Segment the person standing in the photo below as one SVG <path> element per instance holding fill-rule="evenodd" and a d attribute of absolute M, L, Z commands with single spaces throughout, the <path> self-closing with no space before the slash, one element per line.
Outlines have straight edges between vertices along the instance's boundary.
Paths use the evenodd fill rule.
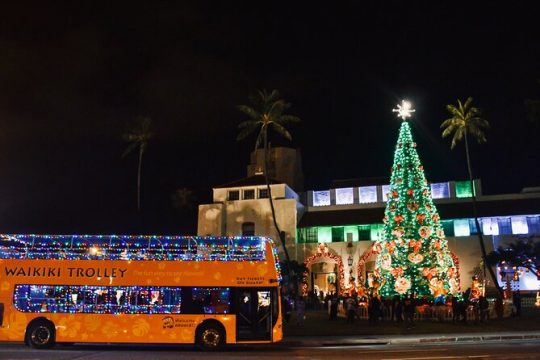
<path fill-rule="evenodd" d="M 486 297 L 482 295 L 479 299 L 480 323 L 481 322 L 487 322 L 488 319 L 489 321 L 489 303 L 486 298 Z"/>
<path fill-rule="evenodd" d="M 395 314 L 396 322 L 399 323 L 403 322 L 403 302 L 400 296 L 397 296 L 397 298 L 395 301 Z"/>
<path fill-rule="evenodd" d="M 515 308 L 516 312 L 516 316 L 518 316 L 518 318 L 521 314 L 521 298 L 520 291 L 518 290 L 514 292 L 513 297 L 513 304 Z"/>
<path fill-rule="evenodd" d="M 303 297 L 299 297 L 296 304 L 297 326 L 302 326 L 304 325 L 305 315 L 305 309 L 306 305 L 305 301 Z"/>
<path fill-rule="evenodd" d="M 451 302 L 452 312 L 452 319 L 453 323 L 457 323 L 459 320 L 460 315 L 460 311 L 459 304 L 457 296 L 452 296 Z"/>
<path fill-rule="evenodd" d="M 352 296 L 348 296 L 346 300 L 347 319 L 346 322 L 349 323 L 354 324 L 354 321 L 356 313 L 356 305 L 357 305 L 355 300 Z"/>
<path fill-rule="evenodd" d="M 415 304 L 413 295 L 406 295 L 404 302 L 405 325 L 407 329 L 411 329 L 414 328 L 414 322 Z"/>

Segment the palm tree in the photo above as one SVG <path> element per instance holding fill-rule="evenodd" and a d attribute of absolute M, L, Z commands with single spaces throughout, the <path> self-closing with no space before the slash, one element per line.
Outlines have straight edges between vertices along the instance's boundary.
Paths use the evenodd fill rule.
<path fill-rule="evenodd" d="M 479 223 L 477 207 L 476 194 L 474 187 L 468 140 L 469 135 L 476 139 L 478 143 L 482 143 L 486 142 L 484 130 L 489 128 L 489 122 L 481 117 L 481 113 L 479 109 L 472 106 L 472 98 L 469 96 L 463 104 L 458 98 L 456 106 L 451 104 L 446 107 L 451 117 L 443 122 L 440 127 L 444 129 L 441 136 L 444 138 L 453 134 L 451 145 L 451 150 L 455 147 L 457 143 L 463 139 L 465 144 L 466 157 L 468 172 L 472 194 L 473 213 L 478 234 L 479 241 L 482 254 L 482 262 L 487 265 L 487 256 L 481 228 Z M 487 267 L 493 282 L 498 291 L 502 291 L 499 285 L 495 274 L 491 266 Z"/>
<path fill-rule="evenodd" d="M 238 108 L 241 112 L 248 116 L 250 119 L 242 122 L 238 125 L 239 133 L 236 140 L 241 140 L 245 138 L 253 132 L 258 132 L 255 147 L 255 151 L 262 145 L 264 149 L 264 175 L 272 214 L 273 224 L 279 236 L 285 255 L 287 263 L 290 263 L 289 255 L 286 247 L 284 235 L 280 230 L 276 220 L 275 212 L 268 173 L 268 129 L 271 128 L 288 140 L 292 140 L 292 136 L 285 127 L 287 124 L 299 122 L 301 120 L 296 116 L 284 114 L 286 110 L 290 109 L 291 104 L 280 98 L 280 94 L 276 89 L 269 92 L 265 90 L 259 90 L 256 96 L 251 96 L 250 99 L 253 106 L 239 105 Z"/>
<path fill-rule="evenodd" d="M 151 131 L 151 125 L 152 121 L 151 118 L 139 116 L 135 120 L 128 131 L 121 137 L 126 141 L 130 143 L 122 154 L 122 159 L 133 152 L 138 150 L 138 160 L 137 183 L 137 210 L 140 211 L 141 207 L 140 195 L 141 185 L 141 175 L 143 154 L 145 153 L 149 140 L 153 137 L 153 133 Z"/>

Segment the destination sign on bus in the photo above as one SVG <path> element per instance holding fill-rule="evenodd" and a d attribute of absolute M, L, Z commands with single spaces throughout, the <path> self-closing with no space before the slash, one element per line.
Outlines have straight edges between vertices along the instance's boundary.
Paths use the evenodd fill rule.
<path fill-rule="evenodd" d="M 69 267 L 65 268 L 59 267 L 39 267 L 35 266 L 25 267 L 12 267 L 4 266 L 4 272 L 7 277 L 57 277 L 66 276 L 70 278 L 99 278 L 103 277 L 108 278 L 124 278 L 128 268 L 110 267 L 89 267 L 85 268 L 79 267 Z"/>

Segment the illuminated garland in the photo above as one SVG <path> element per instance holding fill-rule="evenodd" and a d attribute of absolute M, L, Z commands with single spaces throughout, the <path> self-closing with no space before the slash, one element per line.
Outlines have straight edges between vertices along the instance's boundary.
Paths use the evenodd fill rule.
<path fill-rule="evenodd" d="M 359 259 L 357 266 L 357 277 L 359 280 L 360 286 L 364 287 L 364 283 L 366 279 L 364 279 L 365 269 L 365 262 L 372 257 L 376 255 L 380 252 L 380 248 L 376 247 L 376 243 L 374 243 L 367 249 Z"/>
<path fill-rule="evenodd" d="M 33 259 L 102 260 L 159 260 L 174 261 L 178 260 L 187 261 L 262 261 L 266 259 L 265 248 L 266 241 L 271 243 L 271 239 L 262 237 L 219 237 L 179 236 L 144 236 L 122 235 L 0 235 L 0 258 Z"/>
<path fill-rule="evenodd" d="M 205 314 L 228 313 L 230 308 L 230 288 L 192 288 L 192 299 L 190 308 L 186 308 L 187 301 L 181 302 L 181 287 L 133 286 L 111 286 L 65 285 L 16 285 L 14 293 L 14 306 L 18 311 L 33 313 L 72 313 L 123 314 L 160 314 L 201 313 Z"/>
<path fill-rule="evenodd" d="M 338 268 L 339 290 L 340 295 L 344 294 L 345 290 L 344 277 L 344 267 L 343 262 L 340 256 L 331 253 L 327 251 L 320 251 L 308 257 L 304 262 L 305 268 L 309 269 L 313 262 L 322 258 L 328 258 L 337 262 Z M 304 272 L 303 276 L 302 293 L 303 297 L 308 295 L 308 286 L 307 281 L 308 273 Z"/>

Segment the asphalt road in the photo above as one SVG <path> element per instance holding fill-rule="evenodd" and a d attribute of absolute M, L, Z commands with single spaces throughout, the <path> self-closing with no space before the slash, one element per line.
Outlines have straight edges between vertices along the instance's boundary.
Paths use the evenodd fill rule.
<path fill-rule="evenodd" d="M 88 360 L 99 360 L 178 359 L 195 359 L 206 358 L 223 359 L 252 358 L 263 359 L 284 358 L 307 359 L 349 359 L 422 360 L 487 359 L 507 359 L 511 360 L 532 359 L 540 359 L 540 341 L 510 341 L 503 343 L 499 342 L 487 343 L 464 343 L 432 345 L 399 346 L 393 345 L 348 346 L 334 347 L 288 348 L 282 345 L 266 346 L 244 346 L 227 348 L 222 351 L 213 353 L 205 353 L 197 350 L 192 347 L 168 346 L 152 346 L 142 345 L 132 346 L 80 345 L 56 347 L 50 350 L 37 350 L 28 348 L 21 344 L 7 343 L 0 343 L 0 360 L 34 360 L 38 359 L 67 360 L 77 359 Z"/>

